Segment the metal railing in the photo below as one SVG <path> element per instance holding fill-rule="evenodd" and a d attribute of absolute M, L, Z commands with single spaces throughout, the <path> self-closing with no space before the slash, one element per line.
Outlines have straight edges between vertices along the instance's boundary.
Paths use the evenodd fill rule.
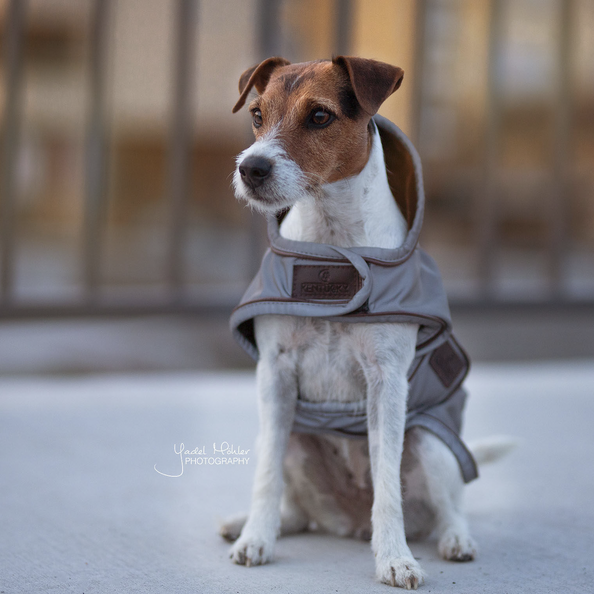
<path fill-rule="evenodd" d="M 496 291 L 496 258 L 502 246 L 500 229 L 501 217 L 501 160 L 504 129 L 504 56 L 506 49 L 506 11 L 514 0 L 488 0 L 487 77 L 484 112 L 483 157 L 479 183 L 473 193 L 473 211 L 474 246 L 478 255 L 475 274 L 478 282 L 478 290 L 475 296 L 461 300 L 459 304 L 467 306 L 509 306 L 594 305 L 594 293 L 576 298 L 568 290 L 564 270 L 568 261 L 569 233 L 569 207 L 572 195 L 571 161 L 574 120 L 574 83 L 572 79 L 575 44 L 574 30 L 576 23 L 578 0 L 558 0 L 554 49 L 555 62 L 553 70 L 554 89 L 551 109 L 553 126 L 551 164 L 547 175 L 550 185 L 543 205 L 546 221 L 546 245 L 543 250 L 547 263 L 547 288 L 541 298 L 502 299 Z M 415 88 L 413 105 L 414 115 L 413 137 L 418 142 L 424 103 L 423 74 L 428 47 L 431 42 L 426 33 L 428 12 L 445 4 L 439 0 L 420 0 L 416 3 L 417 13 L 417 27 L 415 55 Z M 462 3 L 451 3 L 452 7 Z M 541 215 L 537 211 L 535 219 Z"/>
<path fill-rule="evenodd" d="M 3 123 L 2 192 L 0 198 L 1 236 L 0 317 L 85 315 L 109 313 L 204 312 L 226 309 L 229 304 L 190 296 L 186 290 L 183 253 L 187 227 L 187 201 L 191 183 L 190 159 L 192 120 L 191 107 L 196 85 L 193 79 L 196 40 L 194 32 L 198 16 L 199 0 L 177 0 L 176 40 L 168 168 L 167 199 L 169 208 L 168 256 L 163 274 L 167 287 L 166 296 L 150 300 L 143 292 L 125 299 L 106 299 L 101 294 L 102 282 L 100 266 L 106 205 L 106 171 L 108 160 L 106 101 L 107 61 L 111 14 L 115 0 L 94 0 L 92 6 L 88 87 L 91 100 L 87 125 L 84 224 L 84 240 L 79 252 L 84 290 L 79 301 L 65 303 L 25 304 L 14 298 L 15 228 L 15 166 L 19 143 L 23 86 L 23 49 L 28 0 L 11 0 L 8 4 L 4 42 L 6 96 Z M 498 246 L 496 184 L 501 111 L 499 70 L 502 50 L 502 0 L 491 0 L 490 9 L 488 95 L 484 169 L 480 200 L 476 200 L 476 217 L 475 226 L 480 257 L 480 297 L 471 301 L 475 304 L 496 302 L 493 291 L 493 258 Z M 555 124 L 554 188 L 548 208 L 549 233 L 548 252 L 551 292 L 546 303 L 566 301 L 561 272 L 566 246 L 568 152 L 572 115 L 571 87 L 568 79 L 570 55 L 571 22 L 574 0 L 563 0 L 562 4 L 558 56 L 558 72 L 559 78 Z M 280 0 L 259 0 L 259 53 L 262 58 L 279 53 Z M 348 53 L 353 7 L 350 0 L 337 0 L 335 5 L 336 33 L 334 44 L 337 53 Z M 418 0 L 417 71 L 422 69 L 423 61 L 425 14 L 428 0 Z M 415 88 L 415 106 L 422 106 L 422 88 Z M 418 107 L 416 119 L 421 117 Z"/>
<path fill-rule="evenodd" d="M 498 248 L 497 225 L 498 220 L 497 197 L 497 179 L 502 129 L 501 64 L 504 47 L 504 27 L 503 0 L 490 0 L 489 52 L 487 103 L 486 147 L 481 199 L 477 201 L 477 219 L 476 226 L 480 254 L 479 269 L 481 296 L 483 300 L 492 300 L 494 276 L 494 256 Z M 563 262 L 566 251 L 567 189 L 568 156 L 570 152 L 571 106 L 571 74 L 570 51 L 572 12 L 575 4 L 574 0 L 563 0 L 560 4 L 561 18 L 559 24 L 556 76 L 555 127 L 554 140 L 553 189 L 547 209 L 548 237 L 549 300 L 563 300 L 565 296 L 562 273 Z"/>
<path fill-rule="evenodd" d="M 3 128 L 4 136 L 2 166 L 2 194 L 0 198 L 0 232 L 1 260 L 0 293 L 3 307 L 12 305 L 12 291 L 14 275 L 14 252 L 15 239 L 14 228 L 16 195 L 15 188 L 15 174 L 21 118 L 23 72 L 23 46 L 25 17 L 27 5 L 26 1 L 14 1 L 9 4 L 5 33 L 5 45 L 4 49 L 6 78 L 6 95 Z"/>
<path fill-rule="evenodd" d="M 11 0 L 7 10 L 5 44 L 6 93 L 7 97 L 3 123 L 4 137 L 2 172 L 3 186 L 0 207 L 2 237 L 0 241 L 2 270 L 0 289 L 0 317 L 23 316 L 37 317 L 107 313 L 122 314 L 212 310 L 225 306 L 211 302 L 203 303 L 184 297 L 183 249 L 187 228 L 186 206 L 190 187 L 190 160 L 192 121 L 191 107 L 194 90 L 194 30 L 198 16 L 198 0 L 177 0 L 175 64 L 174 72 L 167 189 L 169 212 L 168 255 L 163 273 L 167 286 L 167 297 L 150 299 L 142 291 L 127 298 L 104 298 L 101 294 L 101 260 L 105 222 L 108 156 L 106 102 L 110 20 L 115 0 L 92 0 L 89 52 L 89 75 L 88 87 L 90 99 L 86 138 L 84 216 L 84 231 L 80 254 L 84 290 L 80 300 L 61 303 L 22 304 L 14 298 L 15 226 L 15 167 L 21 117 L 23 69 L 23 50 L 27 0 Z"/>

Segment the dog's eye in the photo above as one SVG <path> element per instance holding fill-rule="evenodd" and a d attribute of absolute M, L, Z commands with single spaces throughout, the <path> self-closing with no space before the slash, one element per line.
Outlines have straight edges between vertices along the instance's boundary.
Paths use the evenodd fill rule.
<path fill-rule="evenodd" d="M 253 122 L 254 127 L 258 128 L 262 125 L 263 121 L 262 114 L 260 110 L 257 109 L 252 112 Z"/>
<path fill-rule="evenodd" d="M 327 126 L 334 120 L 334 116 L 330 113 L 322 109 L 316 109 L 311 113 L 310 118 L 310 124 L 314 127 L 322 128 Z"/>

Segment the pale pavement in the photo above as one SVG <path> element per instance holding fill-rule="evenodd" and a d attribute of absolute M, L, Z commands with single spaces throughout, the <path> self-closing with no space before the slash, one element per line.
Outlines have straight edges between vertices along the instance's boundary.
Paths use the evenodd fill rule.
<path fill-rule="evenodd" d="M 278 541 L 276 562 L 266 567 L 246 568 L 232 565 L 227 558 L 229 545 L 217 536 L 215 519 L 247 508 L 254 463 L 253 450 L 257 421 L 253 373 L 247 373 L 176 373 L 68 376 L 0 377 L 0 591 L 4 593 L 103 593 L 330 593 L 389 592 L 388 587 L 373 582 L 373 555 L 367 543 L 313 534 L 292 536 Z M 475 365 L 468 383 L 471 393 L 466 421 L 468 439 L 500 433 L 521 437 L 523 445 L 503 461 L 481 470 L 482 477 L 468 487 L 466 501 L 473 532 L 481 548 L 477 561 L 465 565 L 438 560 L 433 542 L 411 546 L 429 576 L 421 592 L 481 593 L 594 593 L 594 359 L 578 362 Z M 157 473 L 178 474 L 182 468 L 173 447 L 205 448 L 208 456 L 225 441 L 249 452 L 232 458 L 249 458 L 247 465 L 185 465 L 182 477 L 168 478 Z"/>

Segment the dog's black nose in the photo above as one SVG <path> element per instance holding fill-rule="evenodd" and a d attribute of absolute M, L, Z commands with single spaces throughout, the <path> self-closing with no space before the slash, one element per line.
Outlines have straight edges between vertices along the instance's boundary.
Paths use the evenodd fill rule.
<path fill-rule="evenodd" d="M 264 157 L 256 156 L 248 156 L 243 160 L 239 166 L 239 171 L 242 179 L 246 184 L 252 188 L 260 186 L 269 175 L 272 169 L 272 162 Z"/>

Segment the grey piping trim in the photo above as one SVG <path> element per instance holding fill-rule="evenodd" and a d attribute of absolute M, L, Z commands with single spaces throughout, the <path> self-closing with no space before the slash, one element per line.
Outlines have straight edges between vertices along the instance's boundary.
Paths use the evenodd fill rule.
<path fill-rule="evenodd" d="M 349 438 L 362 439 L 367 438 L 367 425 L 366 400 L 350 402 L 314 402 L 297 399 L 295 411 L 295 423 L 292 430 L 299 433 L 331 434 Z M 332 426 L 334 421 L 338 421 L 339 426 Z M 345 424 L 345 418 L 349 418 L 350 422 Z M 310 418 L 313 424 L 307 423 Z M 322 417 L 325 423 L 320 423 Z"/>
<path fill-rule="evenodd" d="M 295 425 L 293 431 L 300 433 L 329 434 L 348 438 L 361 439 L 367 437 L 366 400 L 351 402 L 311 402 L 298 399 L 296 405 L 295 418 L 301 418 L 302 422 Z M 427 412 L 408 412 L 404 431 L 414 427 L 421 427 L 429 431 L 444 442 L 452 451 L 458 462 L 464 482 L 470 482 L 478 477 L 478 471 L 476 463 L 471 453 L 458 435 L 441 421 Z M 343 428 L 331 427 L 333 418 L 340 420 Z M 308 412 L 314 415 L 314 422 L 311 427 L 307 423 Z M 352 419 L 351 428 L 345 426 L 343 421 L 345 416 Z M 326 425 L 320 425 L 320 415 L 321 411 L 326 419 Z"/>
<path fill-rule="evenodd" d="M 453 452 L 458 462 L 464 482 L 466 483 L 470 482 L 478 477 L 478 469 L 475 461 L 471 453 L 466 447 L 458 435 L 438 419 L 427 413 L 419 413 L 413 415 L 406 423 L 406 430 L 416 426 L 421 427 L 429 431 L 444 442 Z"/>

